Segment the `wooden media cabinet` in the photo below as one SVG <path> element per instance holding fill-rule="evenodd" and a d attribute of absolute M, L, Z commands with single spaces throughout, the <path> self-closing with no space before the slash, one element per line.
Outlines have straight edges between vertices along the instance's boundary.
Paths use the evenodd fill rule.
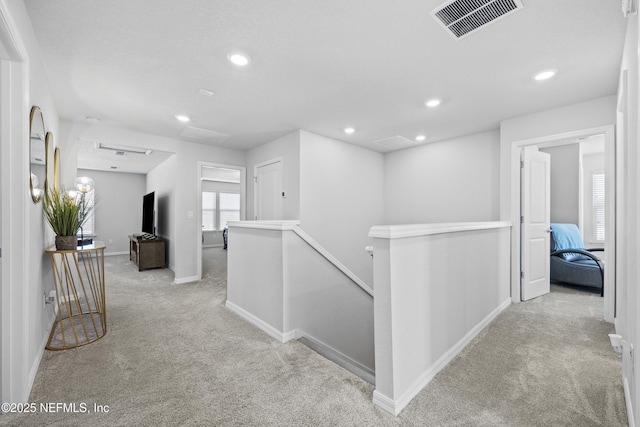
<path fill-rule="evenodd" d="M 138 265 L 139 271 L 151 268 L 163 268 L 166 266 L 165 261 L 165 240 L 159 237 L 154 237 L 150 238 L 143 235 L 130 235 L 130 260 Z"/>

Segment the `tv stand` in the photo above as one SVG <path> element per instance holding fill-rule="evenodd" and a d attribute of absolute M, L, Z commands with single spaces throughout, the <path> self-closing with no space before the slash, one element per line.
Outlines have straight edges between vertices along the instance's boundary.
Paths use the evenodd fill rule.
<path fill-rule="evenodd" d="M 165 268 L 165 240 L 160 237 L 146 234 L 140 235 L 134 235 L 129 235 L 130 243 L 130 260 L 138 265 L 139 271 L 151 268 Z"/>

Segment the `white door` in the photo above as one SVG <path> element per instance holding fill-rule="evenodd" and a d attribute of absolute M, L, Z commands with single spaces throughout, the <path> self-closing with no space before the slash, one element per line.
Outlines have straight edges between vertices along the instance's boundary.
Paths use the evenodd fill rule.
<path fill-rule="evenodd" d="M 539 152 L 536 147 L 523 149 L 522 170 L 521 228 L 522 232 L 521 265 L 521 299 L 525 301 L 545 294 L 550 292 L 550 274 L 549 270 L 550 260 L 550 154 Z"/>
<path fill-rule="evenodd" d="M 255 220 L 278 220 L 282 219 L 282 163 L 279 159 L 274 161 L 267 162 L 257 165 L 255 169 Z"/>

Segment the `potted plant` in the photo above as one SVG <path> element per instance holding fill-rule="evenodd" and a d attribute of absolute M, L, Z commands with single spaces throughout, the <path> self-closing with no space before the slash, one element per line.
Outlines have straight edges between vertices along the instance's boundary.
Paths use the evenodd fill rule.
<path fill-rule="evenodd" d="M 45 193 L 43 201 L 43 212 L 47 221 L 56 235 L 55 242 L 57 250 L 72 250 L 77 248 L 78 240 L 77 234 L 88 218 L 92 210 L 86 207 L 75 195 L 70 192 L 51 189 Z"/>

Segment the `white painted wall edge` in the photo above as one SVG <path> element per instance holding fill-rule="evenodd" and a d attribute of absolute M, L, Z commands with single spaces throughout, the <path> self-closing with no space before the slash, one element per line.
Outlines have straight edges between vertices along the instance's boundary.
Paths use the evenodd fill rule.
<path fill-rule="evenodd" d="M 371 288 L 363 281 L 330 253 L 310 236 L 299 227 L 297 225 L 291 229 L 304 241 L 331 263 L 356 284 L 372 297 L 374 296 L 373 288 Z"/>
<path fill-rule="evenodd" d="M 237 228 L 249 228 L 256 229 L 277 230 L 281 231 L 290 230 L 299 225 L 300 221 L 295 220 L 285 221 L 277 220 L 272 221 L 229 221 L 226 225 L 230 228 L 236 227 Z"/>
<path fill-rule="evenodd" d="M 363 281 L 310 236 L 299 227 L 300 221 L 294 220 L 287 220 L 283 221 L 277 220 L 275 221 L 228 221 L 228 227 L 258 229 L 284 231 L 293 231 L 303 240 L 332 264 L 352 281 L 366 292 L 373 297 L 373 289 Z"/>
<path fill-rule="evenodd" d="M 370 229 L 369 237 L 391 239 L 415 237 L 440 234 L 502 228 L 507 228 L 511 227 L 511 221 L 490 221 L 486 222 L 470 222 L 448 223 L 419 224 L 401 225 L 393 225 L 375 226 Z"/>
<path fill-rule="evenodd" d="M 286 332 L 282 332 L 255 316 L 232 302 L 226 299 L 225 305 L 228 309 L 263 331 L 273 338 L 282 343 L 285 343 L 296 338 L 296 330 Z"/>
<path fill-rule="evenodd" d="M 198 281 L 202 279 L 198 276 L 188 276 L 190 277 L 178 278 L 174 278 L 174 284 L 183 284 Z"/>
<path fill-rule="evenodd" d="M 415 380 L 413 385 L 407 389 L 405 393 L 395 400 L 376 391 L 373 394 L 373 402 L 385 410 L 397 416 L 426 385 L 445 367 L 486 327 L 503 311 L 511 305 L 511 298 L 508 298 L 489 314 L 444 354 Z"/>
<path fill-rule="evenodd" d="M 626 404 L 628 419 L 628 423 L 629 427 L 635 427 L 635 423 L 634 416 L 633 407 L 631 399 L 631 393 L 629 387 L 628 378 L 623 378 L 623 386 Z"/>

